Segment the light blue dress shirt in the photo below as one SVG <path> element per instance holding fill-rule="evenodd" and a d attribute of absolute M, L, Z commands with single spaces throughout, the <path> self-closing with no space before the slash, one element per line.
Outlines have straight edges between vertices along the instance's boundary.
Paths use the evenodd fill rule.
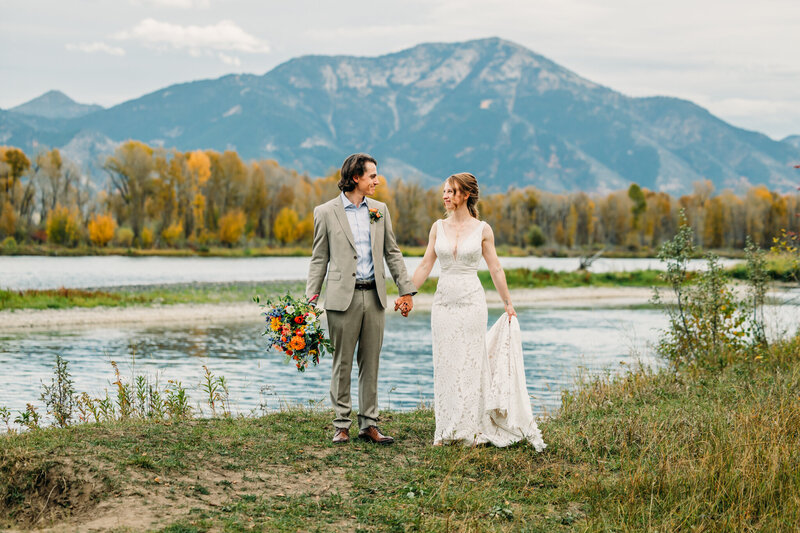
<path fill-rule="evenodd" d="M 364 198 L 359 206 L 357 206 L 351 202 L 343 192 L 340 194 L 354 239 L 358 258 L 357 263 L 356 276 L 357 280 L 374 280 L 374 266 L 371 248 L 369 208 Z"/>

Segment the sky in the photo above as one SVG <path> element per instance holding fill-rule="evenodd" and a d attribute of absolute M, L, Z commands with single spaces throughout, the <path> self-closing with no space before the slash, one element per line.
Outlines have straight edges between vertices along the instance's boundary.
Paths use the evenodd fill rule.
<path fill-rule="evenodd" d="M 691 100 L 735 126 L 762 132 L 777 140 L 791 134 L 800 134 L 800 0 L 547 0 L 406 0 L 402 2 L 335 0 L 0 0 L 0 108 L 9 109 L 54 88 L 62 91 L 78 102 L 111 106 L 176 83 L 240 73 L 262 74 L 291 58 L 309 54 L 375 56 L 397 51 L 425 42 L 455 42 L 496 36 L 521 44 L 588 79 L 630 96 L 672 96 Z"/>

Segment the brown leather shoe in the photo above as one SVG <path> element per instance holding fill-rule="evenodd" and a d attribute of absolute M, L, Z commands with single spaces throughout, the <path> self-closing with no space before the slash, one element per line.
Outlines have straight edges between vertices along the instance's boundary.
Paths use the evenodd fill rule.
<path fill-rule="evenodd" d="M 332 442 L 335 444 L 343 444 L 349 442 L 349 430 L 346 428 L 336 428 L 336 430 Z"/>
<path fill-rule="evenodd" d="M 382 434 L 376 426 L 371 426 L 367 428 L 360 431 L 358 435 L 360 439 L 379 444 L 386 445 L 392 444 L 395 440 L 391 437 Z"/>

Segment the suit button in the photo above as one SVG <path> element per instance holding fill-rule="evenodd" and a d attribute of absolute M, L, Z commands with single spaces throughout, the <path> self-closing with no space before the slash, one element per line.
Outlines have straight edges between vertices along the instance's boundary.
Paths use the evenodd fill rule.
<path fill-rule="evenodd" d="M 358 257 L 359 256 L 354 256 L 354 260 L 355 258 L 357 261 Z"/>
<path fill-rule="evenodd" d="M 356 275 L 356 273 L 353 273 L 352 276 L 355 277 Z"/>

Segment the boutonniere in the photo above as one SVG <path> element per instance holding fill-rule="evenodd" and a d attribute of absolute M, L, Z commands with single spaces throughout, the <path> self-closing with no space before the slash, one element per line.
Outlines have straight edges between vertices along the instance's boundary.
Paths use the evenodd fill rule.
<path fill-rule="evenodd" d="M 370 223 L 375 223 L 379 221 L 383 218 L 383 216 L 379 210 L 378 208 L 369 208 L 369 211 Z"/>

